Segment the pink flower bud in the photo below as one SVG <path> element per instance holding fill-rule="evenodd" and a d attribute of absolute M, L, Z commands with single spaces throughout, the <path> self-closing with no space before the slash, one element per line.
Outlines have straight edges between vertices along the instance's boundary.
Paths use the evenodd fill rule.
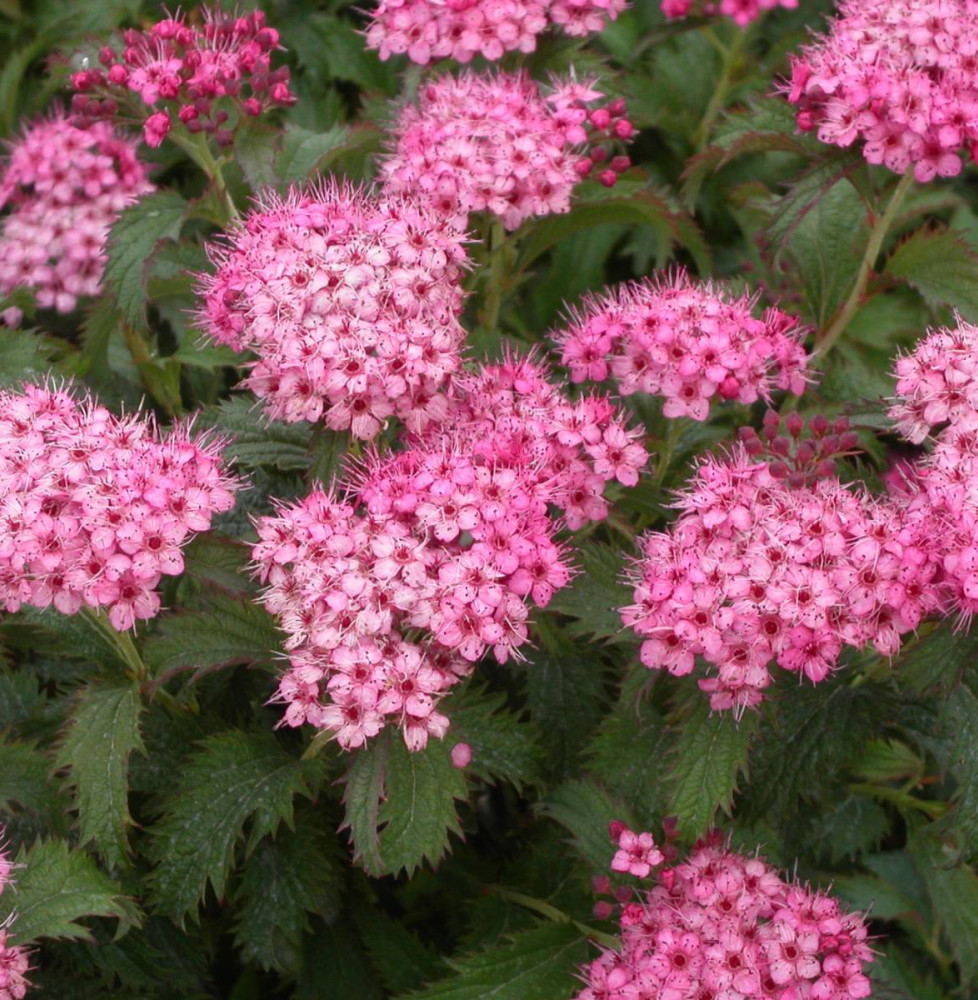
<path fill-rule="evenodd" d="M 466 743 L 458 743 L 451 749 L 451 760 L 454 767 L 461 769 L 466 768 L 471 762 L 473 754 L 471 746 Z"/>

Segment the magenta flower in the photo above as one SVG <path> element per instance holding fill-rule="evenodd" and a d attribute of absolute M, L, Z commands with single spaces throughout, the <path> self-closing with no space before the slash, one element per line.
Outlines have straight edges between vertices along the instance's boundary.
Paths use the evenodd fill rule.
<path fill-rule="evenodd" d="M 527 641 L 530 606 L 545 607 L 572 576 L 567 551 L 557 537 L 561 524 L 551 510 L 561 510 L 571 528 L 606 515 L 603 493 L 607 481 L 633 482 L 647 456 L 612 405 L 603 399 L 566 400 L 534 360 L 508 361 L 458 378 L 445 421 L 408 440 L 406 451 L 370 455 L 349 484 L 346 500 L 319 492 L 258 522 L 259 541 L 253 551 L 260 578 L 267 587 L 263 600 L 286 633 L 291 665 L 280 682 L 277 698 L 286 704 L 284 723 L 295 726 L 307 723 L 333 732 L 342 748 L 357 748 L 387 725 L 398 726 L 409 749 L 421 749 L 430 736 L 443 737 L 449 723 L 437 704 L 489 651 L 500 662 L 519 657 Z"/>
<path fill-rule="evenodd" d="M 323 420 L 333 430 L 350 430 L 355 438 L 375 438 L 388 418 L 396 416 L 418 431 L 445 413 L 445 401 L 441 393 L 449 376 L 458 369 L 465 334 L 458 319 L 463 303 L 461 277 L 466 261 L 462 235 L 443 219 L 402 196 L 390 195 L 377 199 L 363 191 L 331 182 L 306 190 L 295 189 L 284 199 L 269 193 L 221 245 L 209 248 L 216 271 L 199 279 L 204 302 L 199 321 L 213 338 L 238 350 L 253 350 L 258 357 L 245 384 L 264 400 L 269 416 L 290 422 Z"/>
<path fill-rule="evenodd" d="M 70 83 L 76 92 L 71 108 L 81 125 L 102 118 L 118 118 L 120 103 L 125 104 L 130 95 L 136 95 L 143 108 L 154 109 L 143 124 L 147 145 L 158 147 L 173 126 L 184 127 L 190 134 L 212 134 L 221 146 L 231 143 L 235 126 L 246 117 L 255 117 L 275 106 L 288 106 L 296 101 L 289 87 L 289 68 L 271 69 L 271 53 L 280 48 L 278 31 L 268 26 L 262 10 L 240 15 L 213 7 L 204 9 L 202 25 L 191 24 L 182 12 L 153 24 L 149 30 L 127 29 L 123 34 L 122 53 L 112 46 L 104 46 L 98 55 L 101 66 L 73 73 Z"/>
<path fill-rule="evenodd" d="M 614 21 L 626 6 L 625 0 L 447 0 L 441 3 L 430 0 L 379 0 L 367 32 L 367 47 L 378 50 L 381 60 L 389 59 L 392 55 L 405 54 L 415 63 L 424 64 L 444 58 L 467 64 L 477 54 L 489 60 L 497 60 L 510 51 L 529 53 L 535 51 L 537 36 L 554 25 L 568 35 L 579 36 L 602 30 L 609 21 Z"/>
<path fill-rule="evenodd" d="M 694 15 L 712 17 L 723 16 L 731 18 L 739 27 L 745 27 L 766 12 L 780 7 L 790 9 L 798 8 L 798 0 L 704 0 L 661 0 L 660 8 L 664 16 L 669 19 L 683 18 Z"/>
<path fill-rule="evenodd" d="M 603 95 L 588 85 L 559 81 L 547 95 L 526 74 L 469 74 L 443 76 L 421 86 L 417 105 L 405 105 L 396 123 L 393 148 L 381 168 L 386 191 L 423 196 L 439 212 L 464 229 L 471 213 L 485 211 L 500 218 L 507 229 L 516 229 L 526 218 L 569 211 L 572 189 L 598 162 L 608 158 L 608 148 L 599 145 L 589 155 L 586 148 L 605 140 L 613 143 L 630 138 L 634 131 L 621 100 L 599 107 L 593 106 Z M 628 165 L 627 156 L 614 157 L 599 178 L 609 187 Z"/>
<path fill-rule="evenodd" d="M 189 428 L 177 428 L 162 436 L 151 420 L 142 417 L 118 418 L 87 396 L 76 402 L 65 390 L 25 385 L 22 392 L 0 392 L 0 605 L 10 612 L 25 604 L 73 615 L 83 608 L 107 608 L 109 621 L 120 632 L 159 613 L 160 601 L 155 589 L 162 577 L 180 574 L 184 566 L 181 550 L 195 532 L 208 529 L 213 513 L 230 509 L 236 484 L 223 470 L 219 455 L 221 442 L 192 438 Z"/>
<path fill-rule="evenodd" d="M 973 155 L 978 139 L 978 128 L 973 36 L 978 28 L 978 12 L 969 0 L 941 0 L 935 3 L 917 0 L 843 0 L 827 32 L 793 59 L 790 81 L 784 86 L 788 99 L 798 107 L 798 126 L 805 131 L 815 129 L 820 140 L 844 148 L 861 141 L 863 157 L 871 164 L 881 164 L 902 175 L 911 169 L 917 182 L 958 175 L 962 168 L 962 154 Z"/>
<path fill-rule="evenodd" d="M 623 621 L 643 639 L 640 656 L 645 666 L 679 675 L 691 673 L 697 656 L 707 664 L 708 676 L 698 682 L 714 709 L 740 711 L 759 704 L 771 679 L 771 662 L 817 684 L 835 669 L 843 647 L 871 647 L 888 657 L 899 651 L 902 634 L 915 630 L 922 619 L 944 607 L 940 562 L 926 523 L 909 521 L 899 500 L 875 499 L 863 491 L 843 486 L 834 476 L 774 477 L 771 462 L 752 462 L 741 445 L 727 456 L 704 460 L 678 503 L 681 515 L 668 531 L 649 534 L 643 541 L 643 555 L 631 573 L 636 603 L 621 610 Z"/>
<path fill-rule="evenodd" d="M 6 295 L 20 285 L 34 290 L 38 305 L 65 313 L 74 309 L 79 297 L 98 294 L 105 262 L 104 249 L 108 231 L 121 210 L 154 187 L 148 180 L 146 166 L 137 158 L 134 144 L 118 136 L 107 123 L 99 123 L 84 131 L 71 125 L 62 113 L 31 124 L 12 145 L 9 159 L 0 177 L 0 208 L 9 207 L 0 235 L 0 293 Z M 3 317 L 11 326 L 19 322 L 21 315 L 16 309 Z"/>
<path fill-rule="evenodd" d="M 585 986 L 574 1000 L 674 1000 L 678 998 L 735 998 L 739 1000 L 766 1000 L 773 997 L 795 1000 L 862 1000 L 872 992 L 864 966 L 873 960 L 864 917 L 844 911 L 834 898 L 782 876 L 761 859 L 732 852 L 715 833 L 697 844 L 687 858 L 654 873 L 652 887 L 635 892 L 634 900 L 618 907 L 620 943 L 616 949 L 607 949 L 581 971 Z M 651 835 L 623 829 L 619 831 L 612 871 L 629 871 L 623 858 L 632 856 L 634 843 L 653 843 Z M 656 860 L 629 872 L 643 879 L 665 861 L 661 851 Z"/>
<path fill-rule="evenodd" d="M 733 400 L 749 405 L 759 398 L 768 402 L 776 389 L 801 394 L 809 377 L 806 353 L 802 345 L 806 330 L 779 309 L 768 309 L 759 319 L 756 315 L 756 297 L 736 297 L 711 283 L 696 283 L 681 269 L 660 280 L 629 282 L 599 296 L 588 297 L 580 308 L 570 312 L 568 325 L 552 335 L 574 382 L 613 380 L 622 396 L 638 392 L 664 396 L 663 413 L 668 417 L 684 416 L 705 421 L 712 399 Z"/>

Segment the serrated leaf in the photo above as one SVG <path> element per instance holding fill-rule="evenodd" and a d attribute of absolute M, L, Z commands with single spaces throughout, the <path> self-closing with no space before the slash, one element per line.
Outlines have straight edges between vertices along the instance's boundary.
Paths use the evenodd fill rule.
<path fill-rule="evenodd" d="M 295 829 L 261 841 L 245 862 L 241 879 L 235 891 L 235 902 L 238 912 L 235 928 L 235 940 L 245 960 L 256 962 L 261 968 L 295 972 L 300 965 L 303 934 L 309 930 L 309 914 L 317 914 L 330 921 L 337 916 L 342 875 L 336 864 L 335 842 L 328 837 L 320 816 L 313 812 L 298 811 Z"/>
<path fill-rule="evenodd" d="M 315 932 L 306 937 L 302 966 L 297 979 L 293 1000 L 382 1000 L 384 995 L 375 972 L 355 930 L 347 920 L 339 920 L 328 926 L 318 926 Z"/>
<path fill-rule="evenodd" d="M 381 801 L 384 794 L 386 768 L 390 750 L 390 732 L 385 730 L 375 740 L 351 755 L 344 780 L 345 788 L 344 796 L 345 814 L 343 829 L 349 829 L 353 844 L 353 859 L 368 875 L 378 875 L 384 871 L 384 863 L 380 854 L 380 844 L 378 828 Z"/>
<path fill-rule="evenodd" d="M 269 665 L 274 663 L 282 641 L 273 617 L 259 605 L 245 596 L 239 596 L 214 590 L 208 595 L 203 609 L 186 611 L 160 619 L 160 631 L 145 642 L 144 653 L 156 679 L 163 680 L 185 670 L 193 670 L 195 678 L 216 669 L 238 664 Z"/>
<path fill-rule="evenodd" d="M 241 465 L 251 467 L 267 465 L 283 470 L 308 468 L 309 462 L 308 447 L 312 429 L 306 422 L 293 424 L 267 420 L 260 411 L 258 402 L 252 397 L 236 396 L 203 413 L 201 425 L 211 427 L 230 438 L 225 454 Z"/>
<path fill-rule="evenodd" d="M 889 277 L 905 282 L 918 291 L 931 306 L 948 305 L 960 311 L 965 318 L 971 321 L 978 319 L 978 256 L 962 237 L 950 231 L 929 229 L 918 231 L 899 245 L 887 261 L 885 272 Z"/>
<path fill-rule="evenodd" d="M 129 923 L 138 922 L 139 913 L 134 904 L 122 896 L 120 886 L 99 869 L 90 855 L 80 850 L 73 850 L 62 840 L 39 841 L 16 856 L 18 870 L 16 892 L 5 892 L 0 898 L 0 922 L 17 915 L 10 934 L 16 944 L 28 944 L 41 938 L 79 939 L 89 937 L 89 931 L 77 921 L 84 917 L 114 917 Z"/>
<path fill-rule="evenodd" d="M 593 872 L 603 872 L 608 869 L 614 850 L 609 834 L 609 823 L 620 820 L 633 829 L 637 829 L 639 825 L 629 806 L 625 802 L 615 799 L 597 783 L 588 780 L 564 783 L 540 807 L 542 812 L 559 823 L 573 835 L 573 847 L 587 862 Z"/>
<path fill-rule="evenodd" d="M 60 796 L 57 787 L 51 779 L 52 762 L 42 751 L 29 744 L 4 740 L 0 740 L 0 811 L 9 813 L 13 804 L 34 813 L 50 827 L 57 830 L 64 826 L 63 813 L 66 804 Z"/>
<path fill-rule="evenodd" d="M 42 381 L 49 375 L 52 357 L 54 352 L 54 344 L 37 332 L 3 327 L 0 339 L 0 387 L 17 386 L 22 382 L 36 383 Z"/>
<path fill-rule="evenodd" d="M 122 212 L 110 230 L 106 247 L 105 285 L 114 293 L 120 309 L 129 323 L 139 326 L 144 323 L 147 273 L 154 249 L 161 240 L 178 238 L 188 203 L 173 190 L 162 190 L 143 197 Z"/>
<path fill-rule="evenodd" d="M 275 186 L 279 180 L 276 170 L 276 159 L 280 151 L 280 137 L 282 133 L 277 129 L 251 118 L 238 128 L 233 147 L 234 158 L 238 163 L 247 182 L 256 193 L 263 188 Z"/>
<path fill-rule="evenodd" d="M 513 713 L 502 708 L 505 697 L 469 686 L 459 695 L 453 695 L 444 707 L 451 720 L 451 730 L 446 738 L 450 746 L 462 741 L 472 747 L 472 759 L 465 771 L 488 781 L 503 779 L 519 787 L 541 781 L 543 752 L 539 730 L 534 723 L 521 720 Z"/>
<path fill-rule="evenodd" d="M 94 683 L 83 689 L 74 703 L 67 732 L 57 758 L 58 767 L 69 768 L 69 787 L 73 787 L 79 816 L 79 835 L 82 846 L 93 841 L 108 865 L 113 868 L 123 863 L 128 855 L 127 827 L 133 823 L 128 806 L 128 760 L 133 751 L 143 749 L 139 726 L 142 704 L 138 686 L 132 683 L 106 684 Z"/>
<path fill-rule="evenodd" d="M 922 637 L 906 644 L 894 666 L 896 674 L 901 684 L 918 693 L 936 686 L 946 686 L 956 679 L 964 667 L 975 662 L 975 658 L 978 653 L 978 635 L 959 630 L 953 622 L 943 622 Z"/>
<path fill-rule="evenodd" d="M 598 543 L 585 543 L 575 554 L 575 563 L 580 570 L 569 585 L 555 592 L 549 608 L 577 619 L 569 628 L 569 634 L 624 643 L 632 643 L 631 634 L 624 630 L 618 609 L 633 602 L 632 592 L 621 578 L 622 559 L 620 554 L 609 546 Z"/>
<path fill-rule="evenodd" d="M 472 955 L 448 960 L 457 973 L 455 976 L 411 996 L 411 1000 L 565 1000 L 574 983 L 574 974 L 587 958 L 588 945 L 580 930 L 571 924 L 550 923 L 515 935 L 503 945 L 487 949 Z"/>
<path fill-rule="evenodd" d="M 889 820 L 885 812 L 879 805 L 863 795 L 851 794 L 832 804 L 817 819 L 815 825 L 815 836 L 823 852 L 835 865 L 847 858 L 855 858 L 876 849 L 889 829 Z"/>
<path fill-rule="evenodd" d="M 0 670 L 0 730 L 13 729 L 33 718 L 41 709 L 45 702 L 45 698 L 33 673 L 28 670 Z M 4 769 L 0 765 L 0 774 Z"/>
<path fill-rule="evenodd" d="M 435 978 L 442 963 L 436 952 L 412 933 L 400 922 L 392 918 L 382 909 L 354 901 L 352 912 L 359 935 L 385 988 L 391 996 L 419 988 L 425 982 Z"/>
<path fill-rule="evenodd" d="M 185 572 L 194 579 L 207 584 L 212 584 L 233 593 L 244 593 L 253 589 L 249 576 L 248 564 L 251 558 L 247 546 L 237 540 L 212 530 L 197 536 L 184 548 Z"/>
<path fill-rule="evenodd" d="M 401 739 L 395 738 L 391 742 L 385 773 L 385 799 L 379 811 L 380 835 L 380 854 L 386 871 L 392 873 L 406 872 L 409 877 L 426 860 L 434 867 L 448 850 L 450 834 L 462 835 L 455 803 L 468 797 L 463 772 L 452 764 L 449 747 L 444 741 L 430 740 L 423 751 L 409 752 Z"/>
<path fill-rule="evenodd" d="M 320 425 L 314 430 L 311 442 L 309 472 L 311 477 L 327 489 L 331 487 L 336 479 L 341 476 L 350 444 L 350 436 L 348 432 L 337 432 Z"/>
<path fill-rule="evenodd" d="M 281 181 L 286 184 L 304 181 L 309 178 L 327 156 L 342 148 L 349 139 L 351 132 L 347 126 L 337 125 L 323 133 L 317 133 L 295 126 L 288 126 L 281 137 L 281 151 L 277 158 L 276 171 Z"/>
<path fill-rule="evenodd" d="M 945 821 L 947 829 L 956 834 L 966 858 L 978 856 L 978 696 L 971 685 L 963 683 L 955 688 L 948 697 L 942 729 L 952 741 L 948 764 L 948 769 L 956 784 L 953 809 Z"/>
<path fill-rule="evenodd" d="M 710 828 L 718 811 L 730 812 L 740 775 L 746 768 L 751 739 L 757 728 L 758 716 L 747 713 L 739 722 L 731 713 L 711 712 L 707 699 L 696 691 L 690 711 L 678 721 L 679 735 L 669 776 L 670 793 L 666 812 L 677 817 L 679 833 L 686 839 L 698 838 Z"/>
<path fill-rule="evenodd" d="M 250 844 L 276 831 L 282 822 L 292 825 L 294 798 L 299 795 L 310 797 L 322 765 L 316 761 L 298 761 L 286 754 L 270 734 L 230 731 L 201 740 L 200 749 L 187 761 L 165 803 L 161 820 L 150 830 L 153 838 L 149 853 L 156 866 L 151 876 L 153 902 L 157 910 L 182 923 L 188 915 L 193 915 L 209 884 L 218 898 L 223 896 L 237 845 L 243 840 L 246 823 L 250 822 Z"/>
<path fill-rule="evenodd" d="M 908 847 L 916 862 L 931 900 L 938 922 L 945 932 L 965 987 L 972 985 L 978 978 L 978 877 L 969 866 L 954 863 L 942 850 L 940 842 L 923 831 L 914 831 L 908 839 Z"/>

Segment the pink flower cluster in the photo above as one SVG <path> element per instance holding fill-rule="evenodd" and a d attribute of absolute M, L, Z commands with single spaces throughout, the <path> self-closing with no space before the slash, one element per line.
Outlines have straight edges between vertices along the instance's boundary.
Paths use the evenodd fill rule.
<path fill-rule="evenodd" d="M 388 724 L 399 726 L 409 750 L 421 749 L 430 736 L 443 737 L 449 721 L 436 709 L 440 699 L 489 649 L 500 662 L 517 655 L 526 641 L 530 601 L 542 608 L 571 577 L 565 550 L 556 537 L 561 524 L 550 512 L 551 505 L 564 511 L 571 527 L 605 516 L 602 492 L 608 480 L 633 484 L 647 456 L 609 402 L 600 398 L 566 401 L 535 362 L 510 360 L 461 378 L 447 423 L 411 440 L 406 452 L 371 455 L 347 488 L 347 500 L 318 492 L 258 523 L 259 541 L 253 552 L 260 579 L 268 585 L 263 600 L 286 632 L 291 664 L 281 681 L 277 697 L 287 704 L 284 722 L 295 727 L 305 722 L 333 731 L 343 748 L 357 748 Z"/>
<path fill-rule="evenodd" d="M 937 585 L 941 573 L 928 524 L 905 519 L 899 502 L 873 498 L 860 489 L 847 488 L 835 478 L 813 476 L 799 486 L 774 476 L 768 462 L 753 462 L 742 444 L 725 456 L 704 459 L 677 505 L 682 513 L 668 531 L 648 534 L 642 542 L 642 557 L 632 572 L 635 604 L 622 609 L 623 621 L 643 639 L 640 656 L 644 665 L 679 675 L 690 674 L 698 656 L 708 665 L 708 676 L 698 682 L 714 709 L 740 711 L 758 704 L 771 681 L 770 662 L 819 683 L 835 668 L 844 646 L 859 648 L 870 645 L 887 657 L 899 651 L 902 634 L 915 629 L 923 617 L 940 609 L 942 602 Z"/>
<path fill-rule="evenodd" d="M 695 0 L 661 0 L 660 7 L 664 16 L 669 19 L 685 18 L 691 16 L 701 16 L 712 17 L 723 16 L 731 18 L 739 27 L 745 27 L 766 12 L 780 7 L 790 9 L 798 8 L 798 0 L 726 0 L 699 2 Z"/>
<path fill-rule="evenodd" d="M 23 603 L 72 615 L 84 608 L 107 608 L 109 621 L 118 630 L 130 629 L 136 620 L 154 617 L 161 603 L 154 589 L 163 575 L 179 575 L 184 566 L 181 549 L 193 533 L 209 529 L 213 513 L 231 508 L 233 483 L 221 468 L 219 442 L 194 440 L 186 427 L 161 436 L 151 421 L 137 416 L 119 419 L 87 397 L 77 402 L 65 390 L 25 385 L 22 392 L 0 392 L 0 605 L 15 612 Z"/>
<path fill-rule="evenodd" d="M 108 124 L 102 122 L 88 130 L 77 129 L 61 114 L 32 124 L 13 144 L 9 159 L 0 178 L 0 208 L 9 207 L 0 236 L 0 293 L 6 295 L 19 285 L 34 289 L 38 305 L 65 313 L 72 311 L 81 296 L 98 294 L 105 261 L 104 248 L 108 231 L 120 211 L 152 188 L 132 143 L 116 135 Z M 3 318 L 12 325 L 20 321 L 19 310 L 8 311 Z"/>
<path fill-rule="evenodd" d="M 350 430 L 356 438 L 369 439 L 378 434 L 388 416 L 398 416 L 414 431 L 445 414 L 445 399 L 439 392 L 460 363 L 460 350 L 465 334 L 459 322 L 463 301 L 461 275 L 466 262 L 462 235 L 439 216 L 400 195 L 387 195 L 378 199 L 362 191 L 331 182 L 309 190 L 294 189 L 285 200 L 271 194 L 230 233 L 228 245 L 210 248 L 217 272 L 201 277 L 201 326 L 218 342 L 259 355 L 244 383 L 263 399 L 269 416 L 291 422 L 323 420 L 333 430 Z"/>
<path fill-rule="evenodd" d="M 635 133 L 621 99 L 593 108 L 603 95 L 588 84 L 559 81 L 548 95 L 526 74 L 463 74 L 459 76 L 443 76 L 421 86 L 418 103 L 404 106 L 397 120 L 393 148 L 380 170 L 387 190 L 427 198 L 439 212 L 464 229 L 470 213 L 487 211 L 500 218 L 508 230 L 516 229 L 526 218 L 569 211 L 572 188 L 598 164 L 608 160 L 611 149 L 595 143 L 626 141 Z M 614 156 L 598 178 L 609 187 L 629 164 L 627 156 Z"/>
<path fill-rule="evenodd" d="M 294 104 L 295 98 L 289 87 L 289 68 L 271 69 L 271 53 L 279 47 L 279 32 L 268 26 L 262 10 L 236 16 L 215 6 L 205 9 L 201 26 L 191 25 L 181 13 L 155 23 L 149 30 L 127 29 L 123 34 L 124 47 L 121 53 L 107 45 L 99 53 L 100 68 L 85 69 L 73 74 L 70 81 L 77 93 L 71 105 L 80 123 L 117 115 L 120 101 L 132 94 L 138 95 L 143 105 L 155 110 L 143 123 L 146 144 L 157 148 L 175 124 L 183 124 L 188 132 L 212 134 L 220 146 L 232 142 L 234 121 L 230 120 L 229 107 L 246 116 L 257 116 L 270 107 Z"/>
<path fill-rule="evenodd" d="M 883 164 L 900 175 L 911 169 L 919 182 L 956 175 L 962 170 L 961 152 L 974 156 L 978 140 L 978 53 L 974 41 L 978 26 L 978 9 L 971 0 L 843 0 L 828 32 L 793 59 L 790 83 L 784 86 L 790 101 L 798 107 L 797 123 L 802 130 L 817 129 L 819 140 L 845 148 L 858 140 L 863 142 L 863 155 L 870 164 Z"/>
<path fill-rule="evenodd" d="M 478 54 L 489 60 L 497 60 L 510 51 L 529 53 L 535 51 L 537 36 L 554 25 L 568 35 L 579 36 L 602 30 L 609 21 L 614 21 L 626 6 L 625 0 L 380 0 L 367 31 L 367 47 L 378 50 L 382 61 L 405 52 L 414 63 L 424 64 L 446 57 L 465 64 Z"/>
<path fill-rule="evenodd" d="M 10 934 L 7 926 L 1 926 L 0 931 L 0 1000 L 22 1000 L 26 995 L 29 984 L 26 978 L 29 967 L 29 959 L 27 949 L 10 943 Z M 0 846 L 0 895 L 11 886 L 14 864 L 10 861 L 7 851 Z M 0 827 L 0 836 L 4 833 Z"/>
<path fill-rule="evenodd" d="M 582 308 L 571 312 L 568 325 L 553 335 L 573 382 L 602 381 L 612 376 L 622 396 L 640 392 L 664 396 L 663 413 L 668 417 L 686 416 L 705 421 L 712 398 L 751 404 L 759 398 L 768 401 L 775 388 L 801 394 L 808 378 L 803 340 L 806 332 L 794 319 L 777 309 L 768 309 L 760 319 L 754 316 L 756 297 L 737 297 L 710 283 L 696 283 L 681 269 L 661 280 L 629 282 L 605 293 L 585 300 Z"/>
<path fill-rule="evenodd" d="M 656 872 L 652 888 L 640 890 L 619 910 L 620 944 L 616 950 L 608 949 L 581 971 L 586 985 L 575 1000 L 818 1000 L 862 1000 L 872 994 L 871 984 L 863 969 L 873 958 L 864 917 L 844 911 L 835 898 L 792 880 L 786 880 L 762 859 L 732 852 L 716 834 L 697 844 L 688 857 Z M 634 856 L 633 842 L 652 836 L 623 829 L 612 869 L 626 872 L 622 862 Z M 665 859 L 660 851 L 630 869 L 640 879 Z"/>
<path fill-rule="evenodd" d="M 890 412 L 900 431 L 913 442 L 920 442 L 929 434 L 936 436 L 931 453 L 904 472 L 904 487 L 897 495 L 908 505 L 904 517 L 930 540 L 943 573 L 943 588 L 948 605 L 968 622 L 978 609 L 978 328 L 959 319 L 955 329 L 935 329 L 919 342 L 912 354 L 898 360 L 896 367 L 898 398 Z"/>

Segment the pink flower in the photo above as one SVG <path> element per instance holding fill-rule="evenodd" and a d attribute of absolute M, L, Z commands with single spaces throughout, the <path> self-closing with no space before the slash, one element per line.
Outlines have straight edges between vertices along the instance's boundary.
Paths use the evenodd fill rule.
<path fill-rule="evenodd" d="M 414 62 L 424 64 L 444 58 L 467 64 L 476 54 L 495 61 L 511 50 L 527 53 L 535 51 L 537 36 L 555 25 L 568 35 L 579 36 L 602 30 L 609 21 L 614 21 L 626 6 L 624 0 L 511 0 L 501 3 L 496 0 L 449 0 L 437 4 L 427 0 L 379 0 L 367 32 L 367 47 L 378 50 L 382 60 L 404 53 Z"/>
<path fill-rule="evenodd" d="M 647 832 L 636 833 L 626 828 L 620 832 L 618 839 L 618 849 L 611 862 L 612 871 L 628 873 L 638 878 L 647 878 L 653 868 L 663 863 L 664 855 L 657 847 L 651 834 Z"/>
<path fill-rule="evenodd" d="M 746 1000 L 817 998 L 821 1000 L 861 1000 L 871 992 L 863 966 L 874 958 L 866 943 L 866 924 L 861 915 L 842 913 L 836 901 L 784 877 L 760 859 L 733 853 L 715 834 L 697 844 L 686 858 L 656 872 L 653 885 L 619 910 L 620 939 L 617 948 L 607 949 L 581 971 L 585 985 L 575 1000 L 670 1000 L 688 997 L 735 997 Z M 613 871 L 627 871 L 629 860 L 620 848 L 611 865 Z M 652 843 L 652 834 L 627 831 L 629 844 Z"/>
<path fill-rule="evenodd" d="M 200 277 L 202 327 L 220 342 L 258 355 L 246 384 L 263 400 L 270 417 L 291 422 L 323 420 L 333 430 L 348 430 L 359 439 L 375 438 L 390 416 L 397 416 L 418 432 L 445 409 L 440 395 L 449 376 L 458 369 L 464 333 L 458 318 L 463 306 L 461 279 L 466 262 L 462 235 L 433 213 L 399 194 L 376 198 L 358 189 L 331 182 L 307 190 L 293 189 L 285 199 L 270 193 L 228 236 L 226 244 L 210 247 L 216 273 Z"/>
<path fill-rule="evenodd" d="M 582 155 L 590 172 L 593 161 L 584 155 L 584 146 L 601 140 L 614 141 L 615 129 L 626 122 L 624 101 L 613 102 L 605 108 L 590 110 L 588 105 L 602 97 L 600 92 L 572 81 L 556 84 L 548 96 L 526 74 L 467 74 L 441 77 L 422 85 L 417 103 L 404 106 L 397 120 L 393 146 L 381 170 L 386 190 L 425 198 L 436 211 L 463 229 L 471 213 L 486 211 L 500 218 L 507 229 L 516 229 L 526 218 L 569 211 L 572 190 L 582 177 Z M 593 159 L 608 155 L 604 147 Z M 625 157 L 616 166 L 627 169 Z"/>
<path fill-rule="evenodd" d="M 705 421 L 713 398 L 751 403 L 760 398 L 768 400 L 776 389 L 801 393 L 808 379 L 807 358 L 802 344 L 806 331 L 778 309 L 770 309 L 760 318 L 754 317 L 755 301 L 748 297 L 736 298 L 710 283 L 696 284 L 680 269 L 660 281 L 631 282 L 603 295 L 586 299 L 579 310 L 570 311 L 568 326 L 552 334 L 573 382 L 602 381 L 610 374 L 623 396 L 639 392 L 664 396 L 663 413 L 669 417 L 685 416 Z"/>
<path fill-rule="evenodd" d="M 76 614 L 82 607 L 107 608 L 110 624 L 121 631 L 157 614 L 161 603 L 155 589 L 163 575 L 178 576 L 183 570 L 182 548 L 196 531 L 208 529 L 213 513 L 231 509 L 236 483 L 224 472 L 219 457 L 222 441 L 191 438 L 189 428 L 176 428 L 164 436 L 146 418 L 116 418 L 87 395 L 76 402 L 67 390 L 25 385 L 22 392 L 0 392 L 0 605 L 12 612 L 24 603 L 44 608 L 52 605 L 63 614 Z M 191 524 L 181 517 L 186 495 L 194 495 L 195 514 Z"/>
<path fill-rule="evenodd" d="M 962 170 L 962 154 L 970 153 L 978 137 L 975 114 L 973 47 L 969 41 L 978 27 L 978 14 L 969 0 L 924 0 L 843 0 L 827 32 L 793 59 L 791 79 L 783 88 L 789 101 L 797 106 L 799 129 L 816 129 L 820 141 L 844 147 L 861 140 L 865 159 L 902 175 L 912 168 L 915 179 L 923 184 L 937 177 L 954 177 Z"/>
<path fill-rule="evenodd" d="M 99 294 L 105 260 L 104 249 L 108 231 L 121 210 L 152 189 L 146 175 L 146 166 L 138 160 L 133 143 L 118 137 L 106 123 L 99 123 L 86 131 L 75 127 L 61 113 L 31 124 L 12 145 L 9 159 L 0 178 L 0 207 L 10 207 L 0 234 L 0 294 L 7 295 L 18 286 L 33 288 L 38 305 L 66 314 L 74 309 L 80 297 Z M 3 321 L 15 326 L 20 321 L 19 310 L 5 312 Z"/>
<path fill-rule="evenodd" d="M 143 126 L 144 139 L 148 146 L 155 148 L 160 146 L 171 128 L 171 119 L 165 111 L 155 113 L 147 118 Z"/>

